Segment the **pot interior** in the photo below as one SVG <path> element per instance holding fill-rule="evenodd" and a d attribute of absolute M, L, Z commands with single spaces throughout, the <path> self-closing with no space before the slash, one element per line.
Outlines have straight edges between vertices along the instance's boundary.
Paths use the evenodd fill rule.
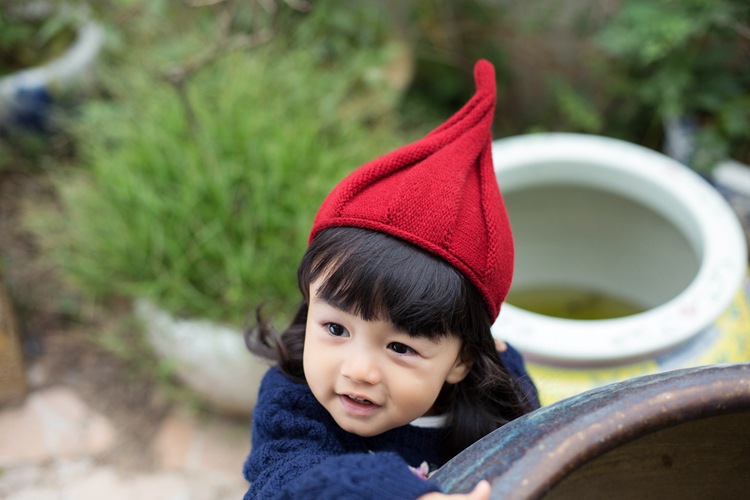
<path fill-rule="evenodd" d="M 694 279 L 700 268 L 701 252 L 679 227 L 641 200 L 604 187 L 574 183 L 554 182 L 523 185 L 504 190 L 504 198 L 513 229 L 516 247 L 516 267 L 513 282 L 507 302 L 517 307 L 543 315 L 583 320 L 615 318 L 639 313 L 659 306 L 680 294 Z M 682 227 L 689 227 L 691 221 L 679 221 Z M 664 197 L 660 197 L 657 205 L 666 203 Z"/>

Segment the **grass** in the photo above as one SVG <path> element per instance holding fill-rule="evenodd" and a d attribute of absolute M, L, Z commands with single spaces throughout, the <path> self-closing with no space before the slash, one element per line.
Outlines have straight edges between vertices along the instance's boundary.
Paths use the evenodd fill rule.
<path fill-rule="evenodd" d="M 203 317 L 241 326 L 259 304 L 266 304 L 271 312 L 286 316 L 297 302 L 296 267 L 305 247 L 314 215 L 328 191 L 349 171 L 364 162 L 407 142 L 390 117 L 395 101 L 377 78 L 367 78 L 389 54 L 379 49 L 365 52 L 341 65 L 322 64 L 306 49 L 286 46 L 282 56 L 276 47 L 227 55 L 188 82 L 187 107 L 173 87 L 140 68 L 126 68 L 109 80 L 112 99 L 89 103 L 79 118 L 76 137 L 83 168 L 66 169 L 55 179 L 61 206 L 35 213 L 29 220 L 52 258 L 75 284 L 93 296 L 145 297 L 177 315 Z"/>

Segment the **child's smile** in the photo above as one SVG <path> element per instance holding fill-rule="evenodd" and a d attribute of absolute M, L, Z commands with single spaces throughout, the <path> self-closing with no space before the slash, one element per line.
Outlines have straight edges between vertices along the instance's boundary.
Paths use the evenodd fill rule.
<path fill-rule="evenodd" d="M 362 396 L 356 396 L 353 394 L 344 394 L 339 396 L 340 401 L 347 412 L 353 415 L 363 417 L 369 416 L 375 413 L 381 406 Z"/>
<path fill-rule="evenodd" d="M 457 337 L 449 335 L 438 340 L 412 336 L 395 328 L 388 320 L 365 321 L 361 317 L 347 313 L 327 303 L 316 294 L 319 282 L 311 283 L 303 360 L 306 379 L 314 395 L 343 429 L 361 436 L 373 436 L 408 423 L 430 411 L 444 383 L 457 383 L 467 374 L 467 366 L 459 358 L 461 343 Z"/>

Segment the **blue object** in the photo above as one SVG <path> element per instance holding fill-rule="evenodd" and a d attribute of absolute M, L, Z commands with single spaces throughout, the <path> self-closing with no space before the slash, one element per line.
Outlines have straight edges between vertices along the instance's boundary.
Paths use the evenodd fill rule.
<path fill-rule="evenodd" d="M 0 131 L 10 127 L 20 127 L 36 131 L 48 131 L 51 111 L 53 106 L 53 98 L 45 87 L 39 87 L 27 88 L 22 87 L 18 88 L 13 102 L 5 119 L 5 123 L 0 122 Z"/>

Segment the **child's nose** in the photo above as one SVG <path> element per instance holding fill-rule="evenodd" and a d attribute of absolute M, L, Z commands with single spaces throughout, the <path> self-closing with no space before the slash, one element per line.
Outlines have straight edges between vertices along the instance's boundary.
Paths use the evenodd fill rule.
<path fill-rule="evenodd" d="M 360 349 L 352 352 L 342 365 L 341 372 L 343 376 L 355 382 L 362 383 L 366 383 L 372 385 L 379 383 L 382 377 L 376 358 L 373 354 L 364 349 Z"/>

